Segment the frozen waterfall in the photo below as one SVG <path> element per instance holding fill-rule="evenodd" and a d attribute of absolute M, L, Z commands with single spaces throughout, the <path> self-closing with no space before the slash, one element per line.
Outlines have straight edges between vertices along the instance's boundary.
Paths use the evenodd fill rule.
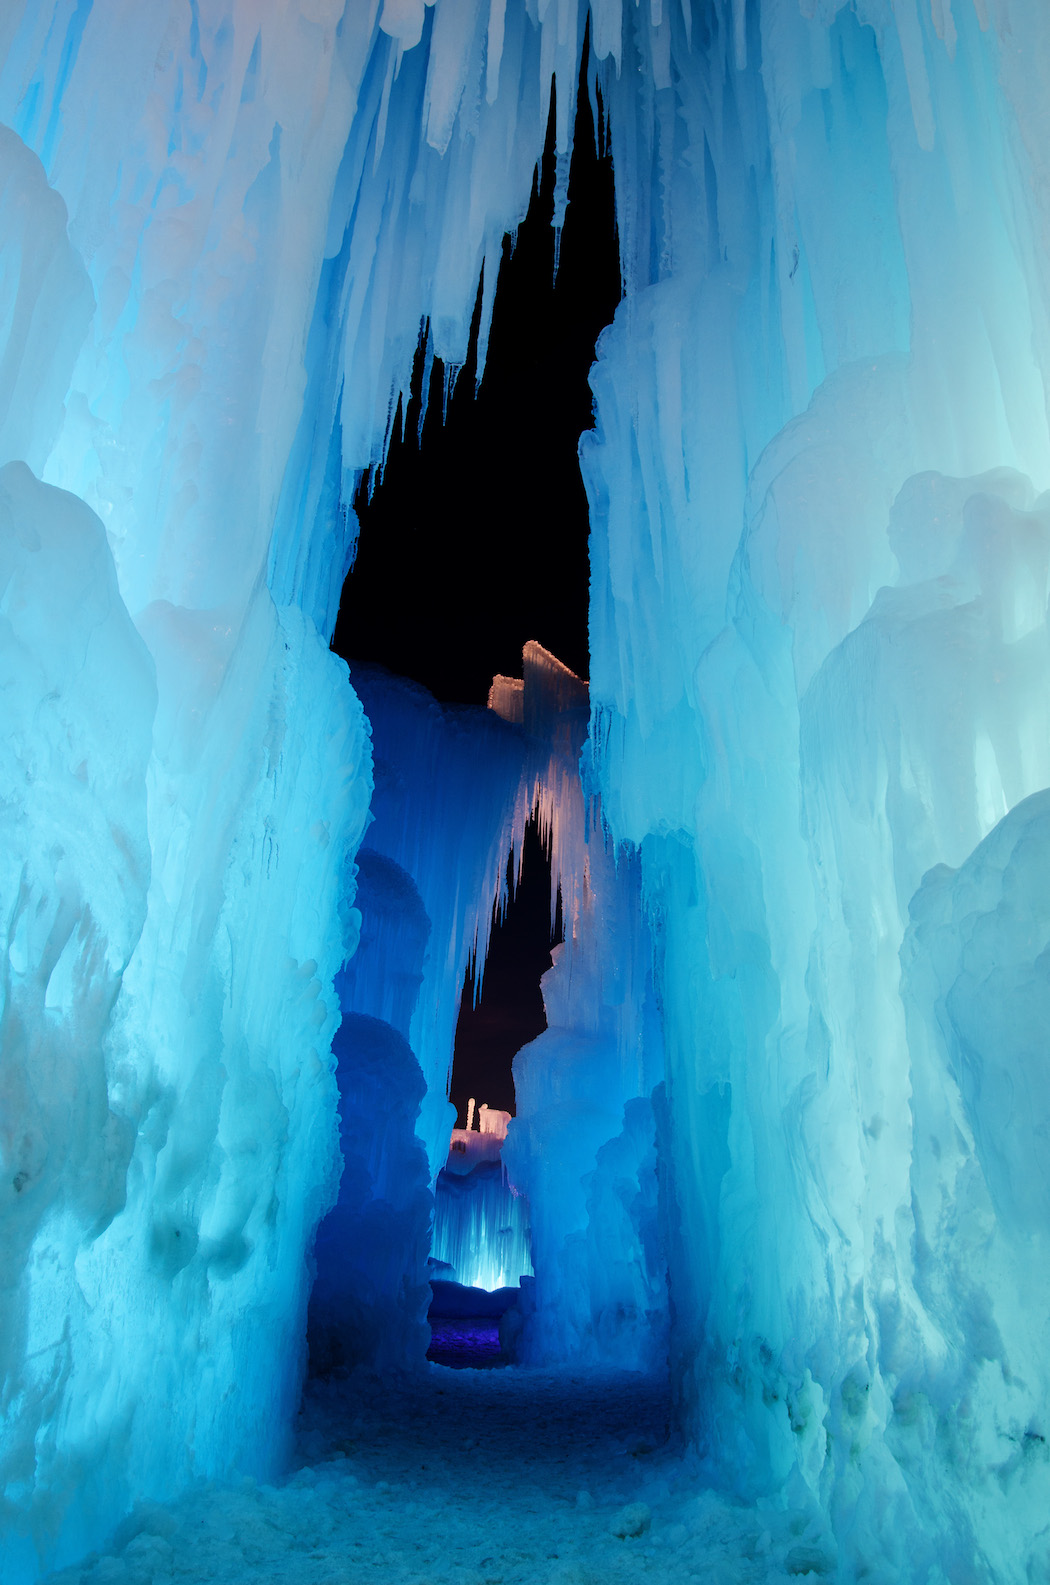
<path fill-rule="evenodd" d="M 7 0 L 0 12 L 0 754 L 0 1242 L 1 1576 L 22 1585 L 101 1546 L 135 1502 L 282 1466 L 310 1334 L 327 1348 L 352 1310 L 361 1357 L 404 1367 L 422 1356 L 432 1183 L 448 1144 L 447 1079 L 458 998 L 534 809 L 550 842 L 568 929 L 544 989 L 549 1029 L 520 1054 L 507 1171 L 529 1199 L 536 1280 L 520 1336 L 524 1362 L 641 1365 L 668 1355 L 676 1409 L 706 1481 L 744 1502 L 803 1514 L 836 1578 L 955 1585 L 1043 1580 L 1050 1568 L 1050 1224 L 1046 1039 L 1050 753 L 1050 11 L 1041 0 Z M 419 346 L 453 378 L 476 326 L 482 368 L 504 240 L 523 220 L 555 91 L 555 227 L 566 214 L 573 111 L 586 38 L 586 80 L 612 151 L 624 296 L 591 372 L 597 426 L 580 444 L 591 515 L 590 690 L 538 647 L 469 719 L 375 673 L 353 679 L 327 646 L 356 535 L 354 489 L 383 457 Z"/>

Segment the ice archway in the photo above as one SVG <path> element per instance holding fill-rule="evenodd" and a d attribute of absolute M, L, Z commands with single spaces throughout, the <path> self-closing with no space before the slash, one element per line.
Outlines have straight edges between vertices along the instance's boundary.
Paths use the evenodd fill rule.
<path fill-rule="evenodd" d="M 1046 1571 L 1048 1335 L 1045 1019 L 1048 567 L 1047 287 L 1049 18 L 1040 0 L 649 0 L 436 0 L 177 0 L 12 0 L 0 18 L 0 455 L 3 861 L 2 1163 L 5 1576 L 19 1581 L 92 1545 L 138 1495 L 277 1460 L 296 1392 L 310 1234 L 335 1189 L 334 979 L 358 935 L 345 869 L 364 833 L 372 781 L 365 716 L 326 642 L 351 548 L 353 481 L 381 452 L 424 320 L 435 355 L 462 363 L 483 264 L 482 348 L 503 236 L 523 215 L 555 77 L 562 204 L 585 20 L 614 152 L 625 296 L 592 375 L 599 423 L 581 458 L 592 505 L 591 764 L 614 841 L 634 843 L 650 928 L 667 1070 L 666 1147 L 673 1374 L 684 1416 L 717 1477 L 749 1493 L 811 1502 L 832 1527 L 842 1576 L 1020 1580 Z"/>

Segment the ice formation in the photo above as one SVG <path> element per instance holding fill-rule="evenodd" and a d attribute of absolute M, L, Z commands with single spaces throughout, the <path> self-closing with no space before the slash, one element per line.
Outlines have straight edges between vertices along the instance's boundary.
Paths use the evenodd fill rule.
<path fill-rule="evenodd" d="M 842 1577 L 1031 1579 L 1045 1566 L 1047 1349 L 1045 1231 L 1001 1190 L 1003 1159 L 1014 1183 L 1035 1179 L 1026 1049 L 1042 968 L 1013 935 L 1015 997 L 995 996 L 998 1029 L 989 1027 L 992 929 L 1006 948 L 1019 860 L 978 857 L 1019 801 L 1045 786 L 1047 406 L 1045 85 L 1050 35 L 1046 10 L 1033 4 L 815 7 L 768 3 L 680 19 L 625 32 L 624 70 L 605 78 L 628 293 L 593 373 L 600 430 L 582 454 L 592 507 L 592 710 L 604 809 L 616 835 L 636 842 L 656 935 L 668 1087 L 673 1380 L 711 1467 L 743 1494 L 809 1492 L 830 1516 Z M 969 867 L 984 869 L 988 925 L 965 918 Z"/>
<path fill-rule="evenodd" d="M 502 1160 L 502 1148 L 511 1119 L 510 1114 L 483 1104 L 477 1109 L 478 1129 L 472 1128 L 474 1100 L 469 1102 L 467 1128 L 452 1130 L 448 1159 L 436 1182 L 431 1269 L 441 1281 L 492 1291 L 519 1287 L 521 1278 L 533 1275 L 527 1200 L 513 1189 Z"/>
<path fill-rule="evenodd" d="M 356 856 L 356 899 L 362 918 L 358 948 L 335 981 L 344 1019 L 335 1040 L 344 1168 L 336 1204 L 318 1229 L 309 1322 L 311 1362 L 318 1371 L 367 1361 L 373 1368 L 404 1367 L 422 1359 L 427 1347 L 428 1269 L 436 1182 L 448 1156 L 450 1127 L 456 1113 L 447 1098 L 461 988 L 474 955 L 483 959 L 494 906 L 502 891 L 525 753 L 523 735 L 483 708 L 441 706 L 423 688 L 375 668 L 357 667 L 353 678 L 371 725 L 374 775 L 371 823 Z M 501 1214 L 491 1227 L 494 1235 L 508 1222 Z"/>
<path fill-rule="evenodd" d="M 589 719 L 588 686 L 533 642 L 524 648 L 522 681 L 495 678 L 489 708 L 523 722 L 534 750 L 519 795 L 519 816 L 534 808 L 551 844 L 552 888 L 561 895 L 565 937 L 541 983 L 548 1028 L 513 1059 L 517 1112 L 502 1154 L 513 1184 L 529 1201 L 534 1282 L 524 1287 L 518 1357 L 536 1365 L 558 1361 L 652 1367 L 666 1355 L 667 1296 L 666 1261 L 658 1224 L 654 1098 L 662 1104 L 663 1050 L 651 973 L 652 943 L 641 905 L 640 876 L 635 858 L 607 840 L 599 797 L 584 789 L 579 767 Z"/>
<path fill-rule="evenodd" d="M 343 1133 L 367 1126 L 392 1061 L 409 1083 L 388 1147 L 412 1158 L 412 1081 L 431 1173 L 445 1155 L 448 1027 L 489 885 L 537 779 L 535 767 L 483 781 L 503 810 L 456 855 L 451 798 L 426 819 L 426 785 L 408 786 L 416 833 L 380 830 L 359 875 L 381 977 L 355 971 L 354 866 L 373 792 L 366 714 L 326 642 L 352 546 L 354 481 L 381 456 L 423 325 L 429 355 L 462 365 L 480 281 L 482 355 L 503 238 L 523 217 L 556 80 L 558 222 L 565 210 L 574 90 L 586 26 L 615 168 L 624 298 L 592 373 L 598 427 L 581 450 L 592 515 L 591 694 L 565 716 L 565 743 L 586 746 L 580 848 L 571 752 L 546 807 L 572 934 L 546 985 L 549 1029 L 520 1059 L 517 1164 L 532 1207 L 537 1306 L 523 1334 L 536 1355 L 588 1350 L 626 1301 L 639 1339 L 658 1335 L 652 1241 L 663 1217 L 678 1408 L 713 1477 L 736 1493 L 823 1514 L 843 1579 L 1024 1581 L 1046 1574 L 1050 1502 L 1045 1075 L 1047 692 L 1050 442 L 1047 420 L 1050 14 L 1040 0 L 546 0 L 159 0 L 9 0 L 0 13 L 0 660 L 4 680 L 0 1177 L 3 1577 L 20 1585 L 98 1543 L 136 1498 L 278 1464 L 299 1377 L 313 1229 L 337 1196 L 336 976 L 347 962 Z M 593 1173 L 554 1187 L 558 1132 L 573 1117 Z M 361 1151 L 359 1188 L 374 1199 L 389 1164 Z M 412 1030 L 412 984 L 441 1031 Z"/>
<path fill-rule="evenodd" d="M 609 849 L 596 801 L 585 799 L 579 763 L 588 723 L 587 687 L 536 642 L 525 647 L 522 679 L 495 678 L 488 709 L 439 705 L 423 688 L 375 668 L 356 666 L 353 678 L 373 732 L 373 820 L 355 857 L 361 941 L 336 983 L 344 1018 L 336 1039 L 344 1171 L 337 1204 L 319 1229 L 310 1317 L 311 1358 L 319 1368 L 366 1359 L 379 1366 L 417 1361 L 429 1299 L 427 1227 L 433 1202 L 430 1268 L 440 1279 L 492 1290 L 513 1286 L 533 1272 L 532 1244 L 542 1249 L 538 1307 L 531 1301 L 518 1352 L 535 1363 L 566 1359 L 635 1365 L 660 1357 L 666 1326 L 665 1264 L 656 1231 L 655 1118 L 649 1098 L 663 1071 L 649 966 L 652 951 L 642 912 L 637 863 Z M 543 988 L 551 1028 L 518 1058 L 519 1118 L 482 1105 L 468 1108 L 468 1128 L 448 1130 L 454 1110 L 446 1099 L 461 989 L 472 961 L 481 972 L 494 910 L 506 902 L 508 858 L 512 875 L 533 817 L 552 846 L 552 904 L 561 895 L 568 937 Z M 530 1230 L 529 1200 L 542 1208 Z"/>

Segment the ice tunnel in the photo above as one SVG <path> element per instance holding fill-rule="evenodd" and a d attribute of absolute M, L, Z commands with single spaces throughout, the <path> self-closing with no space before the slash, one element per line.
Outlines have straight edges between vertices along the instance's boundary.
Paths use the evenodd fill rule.
<path fill-rule="evenodd" d="M 519 1368 L 669 1369 L 687 1483 L 767 1518 L 736 1578 L 1029 1585 L 1050 1571 L 1050 1078 L 1047 1067 L 1050 684 L 1050 9 L 1035 0 L 9 0 L 0 9 L 0 924 L 0 1577 L 24 1585 L 109 1546 L 128 1512 L 211 1482 L 276 1478 L 286 1466 L 307 1351 L 406 1371 L 425 1348 L 433 1180 L 449 1148 L 448 1072 L 458 999 L 529 819 L 538 814 L 562 896 L 567 936 L 543 987 L 548 1029 L 519 1054 L 506 1171 L 529 1203 L 534 1281 L 521 1315 Z M 554 103 L 554 231 L 565 224 L 580 69 L 613 169 L 623 297 L 590 371 L 595 426 L 579 443 L 591 522 L 588 683 L 536 644 L 481 708 L 451 707 L 376 669 L 347 667 L 328 647 L 357 534 L 355 492 L 384 459 L 416 359 L 483 374 L 504 247 L 525 216 Z M 615 1544 L 648 1546 L 627 1508 Z M 435 510 L 420 532 L 451 536 L 455 520 Z"/>

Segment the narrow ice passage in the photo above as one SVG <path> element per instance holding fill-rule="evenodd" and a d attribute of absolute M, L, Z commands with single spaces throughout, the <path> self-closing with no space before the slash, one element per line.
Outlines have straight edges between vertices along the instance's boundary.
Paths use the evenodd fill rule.
<path fill-rule="evenodd" d="M 424 1369 L 431 1183 L 449 1147 L 447 1080 L 458 997 L 520 835 L 537 806 L 562 891 L 566 936 L 543 986 L 548 1028 L 519 1055 L 507 1173 L 529 1199 L 535 1283 L 521 1311 L 520 1367 L 592 1382 L 667 1365 L 686 1493 L 617 1485 L 614 1425 L 598 1417 L 595 1510 L 569 1516 L 604 1565 L 684 1574 L 725 1529 L 731 1578 L 824 1571 L 845 1585 L 1036 1585 L 1050 1577 L 1050 329 L 1050 6 L 1033 0 L 2 0 L 0 51 L 0 1577 L 23 1585 L 117 1547 L 96 1578 L 172 1573 L 227 1506 L 338 1525 L 354 1504 L 283 1486 L 309 1350 L 367 1426 L 400 1403 L 437 1426 L 437 1373 Z M 529 644 L 481 707 L 457 709 L 330 650 L 363 480 L 384 462 L 418 354 L 447 378 L 489 349 L 500 260 L 527 211 L 554 97 L 552 217 L 566 231 L 580 72 L 613 172 L 622 297 L 590 369 L 594 424 L 578 450 L 590 517 L 587 667 Z M 544 1545 L 566 1510 L 534 1419 L 529 1436 Z M 384 1525 L 420 1496 L 376 1487 L 379 1430 L 353 1488 Z M 174 1515 L 178 1544 L 113 1539 L 141 1503 Z M 505 1370 L 459 1387 L 510 1420 L 521 1376 Z M 412 530 L 442 550 L 456 532 L 453 499 L 424 505 Z M 606 1514 L 641 1493 L 655 1519 L 643 1537 L 610 1536 Z M 522 1536 L 528 1504 L 496 1447 L 493 1490 Z M 496 544 L 516 479 L 495 477 L 481 516 Z M 221 1566 L 249 1569 L 249 1520 Z M 536 1579 L 592 1562 L 526 1560 Z"/>

